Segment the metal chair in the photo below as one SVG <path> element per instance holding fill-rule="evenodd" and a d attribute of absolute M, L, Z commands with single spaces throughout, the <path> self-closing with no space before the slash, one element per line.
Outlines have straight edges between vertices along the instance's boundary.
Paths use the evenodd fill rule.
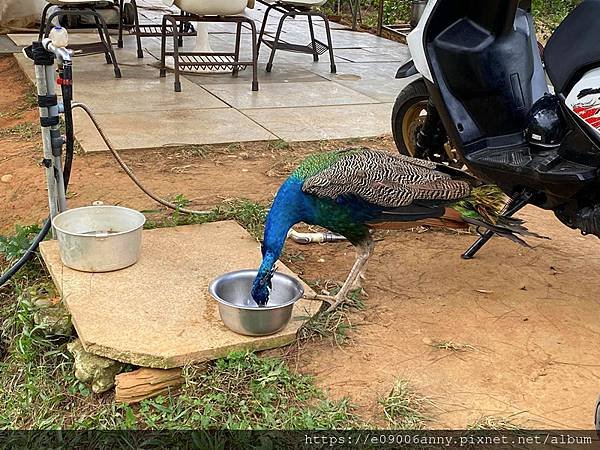
<path fill-rule="evenodd" d="M 237 76 L 240 68 L 246 68 L 251 66 L 253 71 L 252 86 L 253 91 L 258 91 L 257 66 L 258 55 L 256 26 L 253 20 L 243 15 L 244 10 L 248 4 L 248 0 L 175 0 L 174 4 L 182 11 L 182 15 L 163 15 L 160 76 L 166 76 L 166 56 L 173 57 L 175 78 L 174 87 L 176 92 L 181 92 L 180 72 L 185 70 L 200 71 L 215 69 L 231 71 L 233 76 Z M 235 50 L 231 52 L 215 52 L 209 47 L 207 27 L 199 26 L 196 47 L 193 51 L 183 51 L 179 49 L 181 23 L 185 22 L 208 23 L 235 23 L 237 29 L 236 33 Z M 247 24 L 251 31 L 252 45 L 252 59 L 248 61 L 240 61 L 240 54 L 242 24 Z M 173 51 L 166 51 L 166 41 L 169 34 L 173 36 Z"/>
<path fill-rule="evenodd" d="M 106 62 L 113 65 L 116 78 L 121 78 L 121 73 L 112 45 L 107 25 L 102 15 L 97 12 L 96 8 L 107 6 L 111 6 L 114 2 L 105 0 L 46 0 L 47 4 L 44 8 L 42 14 L 38 38 L 40 40 L 48 36 L 52 26 L 52 22 L 55 18 L 79 16 L 93 16 L 100 41 L 96 43 L 73 45 L 69 45 L 70 48 L 78 52 L 78 56 L 84 56 L 103 53 L 105 54 Z M 48 10 L 53 7 L 57 8 L 48 17 Z"/>
<path fill-rule="evenodd" d="M 274 57 L 277 50 L 281 50 L 299 53 L 312 54 L 315 62 L 319 61 L 319 55 L 329 51 L 331 69 L 331 73 L 336 73 L 336 68 L 332 43 L 330 26 L 327 16 L 323 13 L 314 9 L 325 4 L 327 0 L 258 0 L 268 6 L 265 13 L 258 41 L 259 52 L 262 43 L 271 48 L 271 52 L 269 60 L 266 67 L 266 71 L 271 73 Z M 284 22 L 289 17 L 293 18 L 297 16 L 306 16 L 308 21 L 308 27 L 310 32 L 311 42 L 305 45 L 296 44 L 285 42 L 281 40 L 281 34 Z M 266 40 L 264 37 L 269 15 L 272 10 L 276 10 L 282 14 L 274 40 Z M 324 20 L 327 38 L 327 44 L 316 39 L 313 24 L 312 17 L 319 17 Z"/>
<path fill-rule="evenodd" d="M 162 29 L 161 24 L 151 23 L 140 23 L 139 10 L 136 0 L 129 0 L 128 4 L 126 0 L 114 0 L 118 3 L 120 20 L 118 34 L 118 47 L 123 48 L 123 33 L 125 26 L 125 18 L 127 18 L 130 24 L 129 29 L 129 33 L 135 35 L 137 46 L 137 55 L 139 59 L 144 57 L 141 38 L 149 37 L 162 37 Z M 178 31 L 179 40 L 178 45 L 183 46 L 183 36 L 195 36 L 196 32 L 188 22 L 182 22 Z"/>

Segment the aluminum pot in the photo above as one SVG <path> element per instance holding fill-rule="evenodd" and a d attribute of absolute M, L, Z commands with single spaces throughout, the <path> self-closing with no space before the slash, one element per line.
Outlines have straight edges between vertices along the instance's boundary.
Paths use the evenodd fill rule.
<path fill-rule="evenodd" d="M 137 211 L 119 206 L 103 206 L 91 206 L 71 209 L 57 215 L 52 222 L 59 245 L 60 256 L 64 265 L 73 269 L 86 272 L 105 272 L 123 269 L 136 263 L 139 258 L 141 249 L 142 231 L 145 220 L 145 216 Z"/>
<path fill-rule="evenodd" d="M 287 275 L 277 272 L 273 275 L 271 295 L 267 306 L 258 306 L 251 297 L 250 293 L 253 281 L 257 274 L 257 270 L 243 270 L 225 274 L 212 281 L 209 287 L 209 292 L 219 304 L 219 312 L 224 325 L 236 333 L 253 336 L 263 336 L 273 334 L 283 329 L 290 321 L 294 305 L 304 294 L 304 289 L 299 281 Z"/>

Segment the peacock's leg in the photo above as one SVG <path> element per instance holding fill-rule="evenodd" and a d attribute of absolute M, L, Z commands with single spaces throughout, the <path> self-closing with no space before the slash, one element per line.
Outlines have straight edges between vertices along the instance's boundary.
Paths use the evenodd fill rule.
<path fill-rule="evenodd" d="M 365 240 L 356 246 L 357 258 L 346 280 L 340 290 L 333 299 L 333 302 L 327 310 L 327 312 L 331 312 L 347 299 L 347 295 L 354 287 L 357 280 L 360 276 L 364 269 L 368 260 L 372 253 L 374 245 L 373 240 L 370 235 Z"/>

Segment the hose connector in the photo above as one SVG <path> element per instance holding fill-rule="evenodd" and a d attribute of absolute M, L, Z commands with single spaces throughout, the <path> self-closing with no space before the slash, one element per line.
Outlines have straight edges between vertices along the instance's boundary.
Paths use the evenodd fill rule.
<path fill-rule="evenodd" d="M 318 233 L 301 233 L 291 229 L 288 234 L 288 238 L 292 239 L 296 243 L 303 245 L 307 245 L 313 243 L 332 243 L 346 241 L 347 239 L 343 236 L 333 233 L 328 232 Z"/>

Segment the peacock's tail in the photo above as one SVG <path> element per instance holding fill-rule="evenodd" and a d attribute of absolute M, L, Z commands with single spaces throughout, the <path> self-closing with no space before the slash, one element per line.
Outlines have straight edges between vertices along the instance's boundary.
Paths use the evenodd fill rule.
<path fill-rule="evenodd" d="M 530 247 L 519 235 L 545 239 L 549 238 L 530 231 L 524 225 L 524 220 L 506 216 L 502 214 L 508 199 L 506 195 L 495 185 L 484 185 L 473 188 L 470 197 L 453 204 L 450 208 L 459 213 L 462 220 L 467 223 L 475 226 L 484 228 L 492 231 L 498 235 L 511 240 L 524 246 Z"/>

